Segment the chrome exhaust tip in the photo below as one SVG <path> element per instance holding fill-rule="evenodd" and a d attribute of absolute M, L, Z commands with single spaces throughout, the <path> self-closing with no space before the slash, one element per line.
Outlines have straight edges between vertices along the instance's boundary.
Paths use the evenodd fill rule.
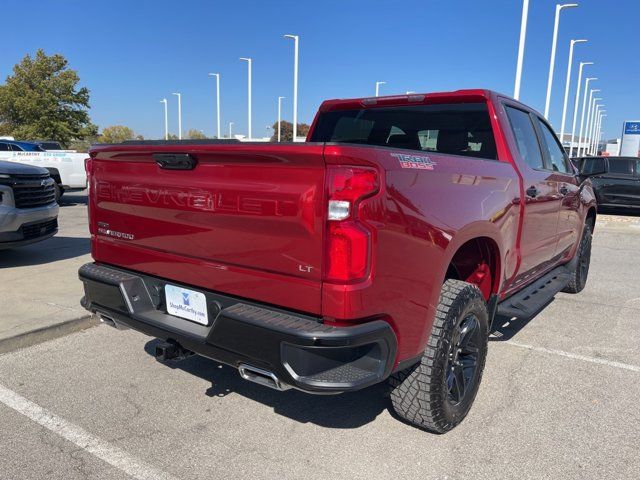
<path fill-rule="evenodd" d="M 240 364 L 238 368 L 240 376 L 244 379 L 276 390 L 283 391 L 289 389 L 289 386 L 281 382 L 274 373 L 263 369 L 245 364 Z"/>

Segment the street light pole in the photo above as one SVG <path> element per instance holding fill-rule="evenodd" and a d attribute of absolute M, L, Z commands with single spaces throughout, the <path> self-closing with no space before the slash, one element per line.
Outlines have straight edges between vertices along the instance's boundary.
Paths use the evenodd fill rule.
<path fill-rule="evenodd" d="M 577 116 L 579 104 L 579 99 L 581 90 L 581 86 L 582 78 L 583 68 L 588 65 L 593 65 L 594 62 L 581 62 L 580 65 L 578 79 L 577 88 L 574 105 L 574 109 L 571 141 L 570 148 L 569 157 L 573 157 L 573 145 L 575 138 L 575 132 L 577 120 Z"/>
<path fill-rule="evenodd" d="M 564 138 L 566 117 L 567 109 L 571 78 L 573 57 L 574 46 L 579 43 L 584 43 L 588 41 L 584 39 L 573 40 L 573 38 L 570 42 L 569 58 L 568 63 L 564 98 L 562 116 L 560 134 L 561 143 L 565 144 L 564 143 Z"/>
<path fill-rule="evenodd" d="M 166 98 L 164 98 L 159 102 L 164 104 L 164 122 L 165 136 L 165 140 L 168 140 L 168 102 Z"/>
<path fill-rule="evenodd" d="M 596 100 L 594 99 L 593 94 L 600 91 L 599 89 L 591 89 L 589 97 L 587 115 L 585 131 L 585 138 L 589 139 L 588 145 L 590 145 L 590 141 L 591 137 L 589 136 L 590 130 L 592 109 L 594 108 Z M 578 151 L 578 156 L 580 156 L 580 148 Z M 583 154 L 585 149 L 587 148 L 583 148 Z"/>
<path fill-rule="evenodd" d="M 234 122 L 229 122 L 229 137 L 231 140 L 232 136 L 232 127 L 234 124 Z"/>
<path fill-rule="evenodd" d="M 598 129 L 597 140 L 593 147 L 592 155 L 597 155 L 598 151 L 598 144 L 603 134 L 602 129 L 603 118 L 607 116 L 608 115 L 604 114 L 605 110 L 600 113 L 599 120 Z"/>
<path fill-rule="evenodd" d="M 182 137 L 182 123 L 181 102 L 181 93 L 172 93 L 172 94 L 177 96 L 178 98 L 178 120 L 179 132 L 178 137 L 181 141 Z"/>
<path fill-rule="evenodd" d="M 550 62 L 546 98 L 544 114 L 545 118 L 548 120 L 550 104 L 555 62 L 557 43 L 560 15 L 561 11 L 566 8 L 571 8 L 578 7 L 579 4 L 573 3 L 571 4 L 557 4 L 556 7 L 554 27 L 552 42 Z"/>
<path fill-rule="evenodd" d="M 379 89 L 380 85 L 383 85 L 387 83 L 384 81 L 377 81 L 375 85 L 375 96 L 378 97 L 379 95 Z"/>
<path fill-rule="evenodd" d="M 600 118 L 604 112 L 607 112 L 604 110 L 600 110 L 601 108 L 605 106 L 606 105 L 598 105 L 597 108 L 597 116 L 596 121 L 594 127 L 594 138 L 591 142 L 589 146 L 589 150 L 592 154 L 595 147 L 594 145 L 595 145 L 594 139 L 598 137 L 599 133 L 598 132 L 600 125 Z"/>
<path fill-rule="evenodd" d="M 297 114 L 298 106 L 298 69 L 299 47 L 299 36 L 287 34 L 283 36 L 294 40 L 294 75 L 293 98 L 293 137 L 292 139 L 295 143 L 297 136 L 297 126 L 298 118 Z"/>
<path fill-rule="evenodd" d="M 596 107 L 600 108 L 601 106 L 596 103 L 603 99 L 600 97 L 594 97 L 590 106 L 591 108 L 589 113 L 592 114 L 587 116 L 587 125 L 586 138 L 589 139 L 587 146 L 582 154 L 586 154 L 591 148 L 592 140 L 592 136 L 595 132 L 596 116 Z"/>
<path fill-rule="evenodd" d="M 529 0 L 523 0 L 523 4 L 520 35 L 515 82 L 514 97 L 517 101 L 520 96 L 520 92 L 522 72 L 524 53 L 526 38 L 527 21 L 529 6 Z"/>
<path fill-rule="evenodd" d="M 252 138 L 252 58 L 245 58 L 243 57 L 239 59 L 247 62 L 248 66 L 248 139 L 251 140 Z"/>
<path fill-rule="evenodd" d="M 286 97 L 280 96 L 278 98 L 278 113 L 277 134 L 277 141 L 281 143 L 281 106 L 282 100 Z"/>
<path fill-rule="evenodd" d="M 581 139 L 583 139 L 583 131 L 586 108 L 587 93 L 589 84 L 592 80 L 597 80 L 597 77 L 588 77 L 585 82 L 585 87 L 582 106 L 581 115 L 580 127 L 578 141 L 578 146 L 577 153 L 579 157 L 582 146 Z"/>
<path fill-rule="evenodd" d="M 220 74 L 216 73 L 209 73 L 209 76 L 216 76 L 216 117 L 217 121 L 216 125 L 217 137 L 219 140 L 221 136 L 220 103 Z"/>
<path fill-rule="evenodd" d="M 592 150 L 594 137 L 597 132 L 598 122 L 600 111 L 600 107 L 601 109 L 603 105 L 597 104 L 597 100 L 594 100 L 594 104 L 592 112 L 592 117 L 590 127 L 588 131 L 587 138 L 589 139 L 587 148 L 583 154 L 589 154 Z M 597 99 L 601 101 L 601 98 Z"/>

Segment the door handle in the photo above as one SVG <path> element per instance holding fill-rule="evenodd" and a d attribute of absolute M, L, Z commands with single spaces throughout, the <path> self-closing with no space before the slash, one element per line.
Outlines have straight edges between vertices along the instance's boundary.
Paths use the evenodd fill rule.
<path fill-rule="evenodd" d="M 569 190 L 566 185 L 562 185 L 559 190 L 559 193 L 564 196 L 566 196 L 569 192 Z"/>
<path fill-rule="evenodd" d="M 539 191 L 535 186 L 530 186 L 526 191 L 526 195 L 529 197 L 533 198 L 537 197 L 540 192 Z"/>

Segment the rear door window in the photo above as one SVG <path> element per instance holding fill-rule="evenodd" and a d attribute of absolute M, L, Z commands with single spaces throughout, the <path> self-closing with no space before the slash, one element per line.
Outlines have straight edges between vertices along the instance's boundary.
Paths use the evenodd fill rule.
<path fill-rule="evenodd" d="M 11 150 L 8 144 L 0 142 L 0 151 L 9 151 Z"/>
<path fill-rule="evenodd" d="M 533 123 L 529 113 L 513 107 L 505 106 L 505 107 L 513 133 L 517 143 L 517 147 L 521 157 L 526 164 L 533 169 L 544 169 L 543 157 Z"/>
<path fill-rule="evenodd" d="M 568 164 L 568 159 L 559 143 L 555 134 L 550 129 L 544 121 L 537 119 L 538 124 L 542 135 L 545 150 L 549 158 L 550 163 L 550 167 L 553 171 L 563 173 L 570 173 L 570 168 Z"/>
<path fill-rule="evenodd" d="M 486 103 L 464 103 L 458 104 L 420 105 L 383 107 L 373 107 L 354 110 L 338 110 L 321 113 L 311 138 L 312 142 L 332 142 L 364 144 L 396 148 L 491 159 L 497 159 L 495 140 Z"/>
<path fill-rule="evenodd" d="M 635 161 L 631 159 L 609 159 L 609 173 L 611 174 L 623 176 L 632 176 L 634 173 Z"/>

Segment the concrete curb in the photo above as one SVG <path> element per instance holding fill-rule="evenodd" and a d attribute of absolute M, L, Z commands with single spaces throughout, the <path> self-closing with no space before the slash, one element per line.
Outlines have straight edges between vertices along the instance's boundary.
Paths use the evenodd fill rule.
<path fill-rule="evenodd" d="M 0 355 L 48 341 L 54 339 L 89 328 L 99 324 L 99 321 L 93 316 L 88 314 L 77 318 L 61 322 L 6 338 L 0 339 Z"/>
<path fill-rule="evenodd" d="M 638 231 L 640 231 L 640 217 L 624 216 L 619 216 L 602 214 L 598 216 L 596 223 L 596 231 L 598 228 L 619 229 L 628 229 Z"/>

